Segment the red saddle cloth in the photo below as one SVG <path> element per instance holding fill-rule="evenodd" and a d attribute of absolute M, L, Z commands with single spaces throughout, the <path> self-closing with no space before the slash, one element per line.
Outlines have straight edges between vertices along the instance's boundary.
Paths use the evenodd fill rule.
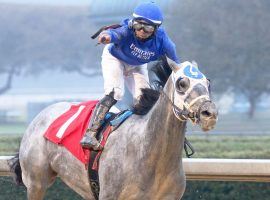
<path fill-rule="evenodd" d="M 44 137 L 50 141 L 57 144 L 62 145 L 74 155 L 78 159 L 85 164 L 88 164 L 90 153 L 90 151 L 81 147 L 80 141 L 87 129 L 90 119 L 92 112 L 98 102 L 99 101 L 89 101 L 74 105 L 71 105 L 70 109 L 64 113 L 59 117 L 55 120 L 52 123 L 48 128 L 44 134 Z"/>

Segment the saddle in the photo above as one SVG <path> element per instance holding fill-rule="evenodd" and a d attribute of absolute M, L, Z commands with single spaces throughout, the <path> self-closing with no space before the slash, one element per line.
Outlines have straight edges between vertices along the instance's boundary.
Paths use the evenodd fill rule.
<path fill-rule="evenodd" d="M 97 139 L 100 141 L 98 142 L 102 142 L 102 140 L 103 134 L 108 126 L 112 127 L 111 128 L 111 132 L 117 129 L 127 118 L 133 114 L 133 112 L 131 110 L 127 109 L 128 110 L 124 110 L 118 113 L 114 113 L 110 112 L 107 113 L 103 122 L 100 129 L 98 130 L 97 135 Z"/>

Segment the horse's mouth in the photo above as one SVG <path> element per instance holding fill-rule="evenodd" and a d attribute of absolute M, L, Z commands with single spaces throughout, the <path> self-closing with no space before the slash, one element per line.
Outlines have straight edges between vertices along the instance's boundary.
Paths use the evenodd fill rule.
<path fill-rule="evenodd" d="M 217 121 L 217 118 L 213 118 L 215 117 L 211 118 L 200 120 L 200 125 L 202 130 L 205 131 L 209 131 L 213 129 L 214 129 L 215 126 Z"/>
<path fill-rule="evenodd" d="M 203 107 L 200 109 L 199 116 L 199 123 L 203 131 L 207 131 L 212 130 L 215 126 L 218 119 L 218 112 L 216 107 L 214 103 L 209 101 L 210 102 L 205 103 Z"/>

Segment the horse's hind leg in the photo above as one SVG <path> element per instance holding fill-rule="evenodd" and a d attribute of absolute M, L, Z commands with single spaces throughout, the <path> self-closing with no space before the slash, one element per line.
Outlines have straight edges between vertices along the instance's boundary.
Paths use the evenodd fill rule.
<path fill-rule="evenodd" d="M 28 188 L 27 189 L 27 194 L 28 200 L 43 200 L 46 190 L 46 188 L 39 185 L 39 186 L 32 184 L 34 185 L 32 185 Z"/>
<path fill-rule="evenodd" d="M 27 186 L 27 194 L 28 200 L 42 200 L 44 198 L 45 194 L 46 191 L 51 184 L 54 180 L 49 181 L 44 175 L 43 176 L 37 177 L 31 177 L 31 179 L 32 180 L 28 181 L 26 188 Z"/>
<path fill-rule="evenodd" d="M 32 166 L 30 172 L 29 170 L 25 173 L 23 171 L 23 181 L 27 188 L 27 194 L 28 200 L 42 200 L 44 197 L 47 189 L 54 181 L 56 177 L 56 175 L 51 169 L 47 168 L 44 166 L 45 168 L 40 169 L 40 167 L 38 167 Z"/>

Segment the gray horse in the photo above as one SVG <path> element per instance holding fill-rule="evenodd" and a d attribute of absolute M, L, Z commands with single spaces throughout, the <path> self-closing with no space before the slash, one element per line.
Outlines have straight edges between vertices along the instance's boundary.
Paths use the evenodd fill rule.
<path fill-rule="evenodd" d="M 217 119 L 217 110 L 215 104 L 211 101 L 209 91 L 209 82 L 193 63 L 188 62 L 184 62 L 179 69 L 174 63 L 170 63 L 170 66 L 173 71 L 170 76 L 166 78 L 167 81 L 156 102 L 147 114 L 143 115 L 133 115 L 126 120 L 120 127 L 109 136 L 103 152 L 100 158 L 99 171 L 100 190 L 99 199 L 104 200 L 177 200 L 181 198 L 184 192 L 186 183 L 185 176 L 183 169 L 182 156 L 185 134 L 186 123 L 187 119 L 200 126 L 203 131 L 211 130 L 215 126 Z M 79 161 L 68 151 L 63 147 L 55 144 L 45 139 L 43 135 L 51 123 L 58 117 L 70 108 L 71 103 L 65 102 L 61 102 L 50 106 L 43 110 L 32 122 L 27 129 L 22 139 L 19 152 L 19 157 L 13 166 L 18 175 L 21 175 L 23 182 L 26 186 L 28 199 L 33 200 L 43 199 L 46 191 L 58 176 L 71 188 L 85 199 L 94 200 L 94 196 L 91 191 L 86 170 L 84 164 Z"/>

